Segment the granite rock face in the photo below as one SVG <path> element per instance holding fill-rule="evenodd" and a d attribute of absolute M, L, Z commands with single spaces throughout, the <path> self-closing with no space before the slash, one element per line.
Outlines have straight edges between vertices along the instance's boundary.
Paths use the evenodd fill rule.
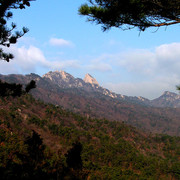
<path fill-rule="evenodd" d="M 84 82 L 89 83 L 92 85 L 96 85 L 99 86 L 99 84 L 96 79 L 91 76 L 90 74 L 86 74 L 84 80 Z"/>

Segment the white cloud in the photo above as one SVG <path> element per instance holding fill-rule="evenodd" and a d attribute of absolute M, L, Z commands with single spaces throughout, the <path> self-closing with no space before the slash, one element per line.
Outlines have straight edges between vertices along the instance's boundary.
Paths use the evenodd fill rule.
<path fill-rule="evenodd" d="M 3 61 L 0 61 L 0 72 L 3 74 L 16 73 L 20 73 L 25 74 L 34 72 L 37 73 L 41 73 L 37 71 L 41 68 L 43 68 L 47 70 L 54 70 L 61 69 L 69 67 L 76 68 L 78 68 L 78 63 L 80 63 L 76 60 L 59 60 L 53 61 L 47 60 L 42 51 L 38 48 L 34 46 L 30 46 L 27 48 L 23 46 L 19 48 L 15 47 L 17 46 L 13 46 L 7 50 L 14 54 L 15 58 L 8 63 Z"/>
<path fill-rule="evenodd" d="M 158 68 L 160 68 L 159 70 L 162 72 L 170 74 L 179 74 L 180 76 L 180 43 L 173 43 L 171 44 L 165 44 L 158 47 L 157 47 L 155 51 L 156 59 L 158 63 Z"/>
<path fill-rule="evenodd" d="M 50 42 L 50 44 L 54 46 L 58 46 L 62 47 L 65 46 L 72 47 L 73 45 L 74 44 L 70 41 L 62 39 L 55 38 L 51 38 L 49 42 Z"/>
<path fill-rule="evenodd" d="M 128 52 L 119 55 L 119 59 L 117 60 L 117 64 L 122 67 L 125 67 L 129 72 L 142 73 L 147 74 L 151 74 L 154 69 L 156 68 L 157 64 L 155 57 L 153 53 L 147 50 L 136 50 Z"/>
<path fill-rule="evenodd" d="M 148 50 L 144 49 L 128 51 L 129 52 L 119 54 L 116 56 L 115 61 L 116 62 L 118 66 L 126 68 L 130 73 L 132 72 L 137 73 L 140 75 L 144 74 L 145 75 L 153 76 L 157 76 L 161 74 L 165 75 L 176 75 L 180 76 L 180 43 L 173 43 L 171 44 L 165 44 L 155 48 L 154 50 Z"/>
<path fill-rule="evenodd" d="M 180 43 L 173 43 L 171 44 L 164 44 L 156 48 L 156 52 L 155 53 L 157 54 L 157 58 L 159 58 L 163 60 L 178 60 L 178 59 L 180 56 Z"/>

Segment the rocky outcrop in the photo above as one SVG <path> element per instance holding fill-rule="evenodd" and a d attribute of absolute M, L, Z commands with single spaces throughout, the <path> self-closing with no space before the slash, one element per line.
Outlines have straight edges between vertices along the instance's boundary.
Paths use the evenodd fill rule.
<path fill-rule="evenodd" d="M 67 73 L 64 71 L 55 71 L 53 72 L 51 71 L 42 76 L 42 78 L 51 82 L 57 85 L 61 88 L 72 88 L 77 87 L 75 88 L 82 87 L 84 82 L 82 82 L 84 81 L 78 78 L 74 78 L 71 74 Z"/>
<path fill-rule="evenodd" d="M 85 83 L 90 83 L 91 85 L 95 85 L 99 86 L 99 84 L 96 79 L 91 76 L 90 74 L 86 74 L 84 80 Z"/>
<path fill-rule="evenodd" d="M 166 91 L 160 96 L 161 97 L 155 99 L 151 101 L 151 105 L 157 107 L 173 107 L 175 108 L 180 107 L 180 95 L 177 94 L 172 92 Z"/>

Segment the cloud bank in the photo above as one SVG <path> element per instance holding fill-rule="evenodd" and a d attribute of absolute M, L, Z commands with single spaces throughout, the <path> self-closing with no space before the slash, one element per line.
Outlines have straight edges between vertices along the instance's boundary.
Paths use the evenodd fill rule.
<path fill-rule="evenodd" d="M 180 43 L 173 43 L 171 44 L 164 44 L 150 50 L 146 49 L 139 49 L 129 50 L 125 52 L 111 55 L 111 56 L 111 60 L 109 62 L 118 68 L 121 80 L 124 73 L 120 73 L 125 71 L 128 76 L 126 78 L 126 82 L 122 82 L 112 83 L 110 82 L 105 84 L 106 87 L 116 92 L 127 95 L 142 96 L 147 97 L 152 99 L 157 97 L 167 90 L 172 91 L 177 93 L 176 89 L 176 85 L 180 85 Z M 109 59 L 110 55 L 107 55 Z"/>
<path fill-rule="evenodd" d="M 180 70 L 179 72 L 180 66 L 180 43 L 174 43 L 170 44 L 165 44 L 155 48 L 154 50 L 146 50 L 142 49 L 134 50 L 121 54 L 120 55 L 118 61 L 116 58 L 117 65 L 118 65 L 125 68 L 130 72 L 132 72 L 151 76 L 168 75 L 176 75 L 180 76 Z"/>
<path fill-rule="evenodd" d="M 77 60 L 60 60 L 55 61 L 47 60 L 42 51 L 38 48 L 34 46 L 30 46 L 27 48 L 23 46 L 18 48 L 19 47 L 14 46 L 7 50 L 9 50 L 14 54 L 15 58 L 8 63 L 4 61 L 0 61 L 0 70 L 1 74 L 5 74 L 20 73 L 25 74 L 34 72 L 35 73 L 39 73 L 40 69 L 44 69 L 46 71 L 61 69 L 68 68 L 68 67 L 77 68 L 79 63 Z"/>

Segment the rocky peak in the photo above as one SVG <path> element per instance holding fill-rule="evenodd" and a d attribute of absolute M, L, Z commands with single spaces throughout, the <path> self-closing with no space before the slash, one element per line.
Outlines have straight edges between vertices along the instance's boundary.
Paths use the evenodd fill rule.
<path fill-rule="evenodd" d="M 169 101 L 173 101 L 180 100 L 180 95 L 177 94 L 172 92 L 166 91 L 158 98 L 156 99 L 163 99 Z"/>
<path fill-rule="evenodd" d="M 172 92 L 166 91 L 165 91 L 162 96 L 170 97 L 174 97 L 179 95 L 177 94 Z"/>
<path fill-rule="evenodd" d="M 151 101 L 152 105 L 158 107 L 180 107 L 180 95 L 177 94 L 172 92 L 166 91 L 160 96 L 161 97 L 155 99 Z"/>
<path fill-rule="evenodd" d="M 74 82 L 75 82 L 75 78 L 71 75 L 67 73 L 64 71 L 51 71 L 49 72 L 44 75 L 43 74 L 43 79 L 50 81 L 50 82 L 55 84 L 59 86 L 59 87 L 66 88 L 73 86 Z"/>
<path fill-rule="evenodd" d="M 51 80 L 52 81 L 56 81 L 56 82 L 60 81 L 64 81 L 67 82 L 75 78 L 73 76 L 69 74 L 64 71 L 60 70 L 62 71 L 56 71 L 52 72 L 52 71 L 49 72 L 44 75 L 43 74 L 43 78 L 47 78 Z"/>
<path fill-rule="evenodd" d="M 68 73 L 65 73 L 67 72 L 60 70 L 62 71 L 55 71 L 55 72 L 60 74 L 62 79 L 65 79 L 63 80 L 68 79 L 74 79 L 74 77 Z"/>
<path fill-rule="evenodd" d="M 98 85 L 99 87 L 99 84 L 96 79 L 91 76 L 90 74 L 86 74 L 84 80 L 84 82 L 89 83 L 93 85 Z"/>

